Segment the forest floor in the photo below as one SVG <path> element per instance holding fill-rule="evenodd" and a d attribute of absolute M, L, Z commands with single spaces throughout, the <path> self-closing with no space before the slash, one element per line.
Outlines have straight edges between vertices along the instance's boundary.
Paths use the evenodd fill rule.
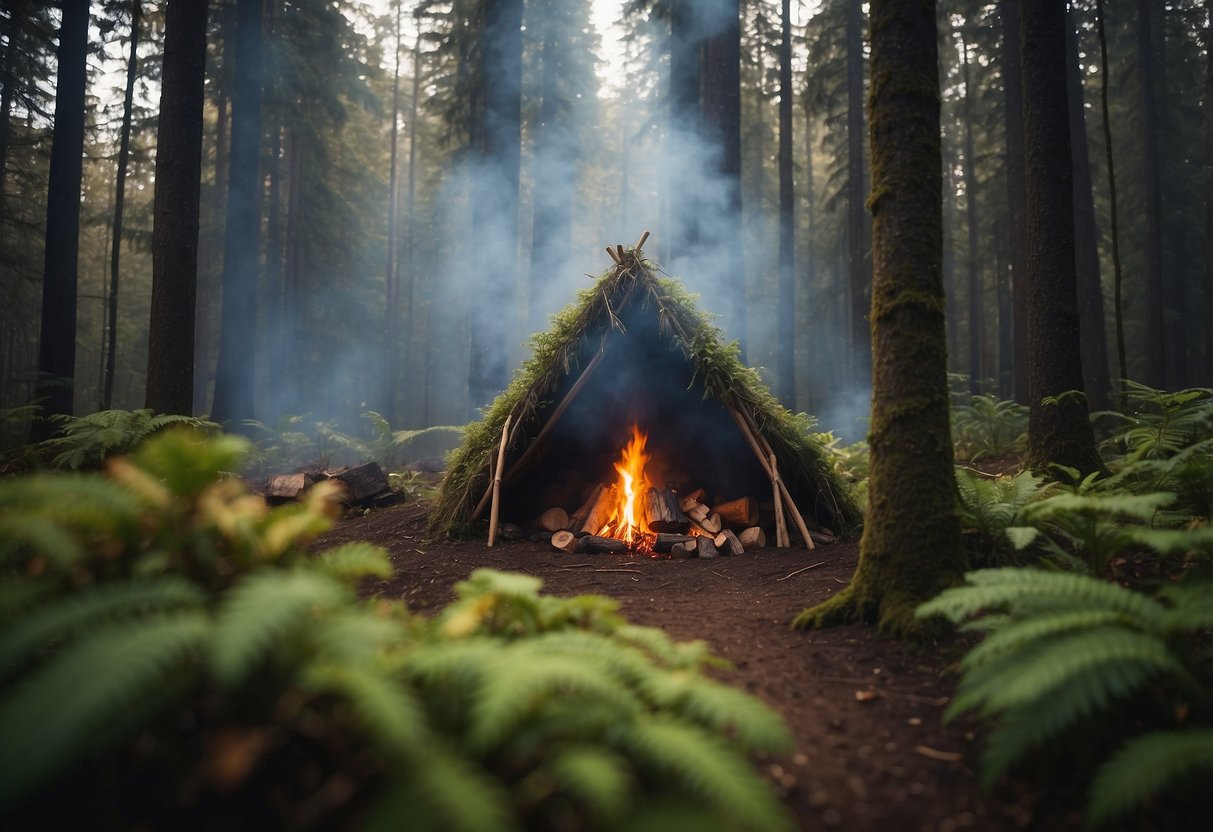
<path fill-rule="evenodd" d="M 852 626 L 813 632 L 792 631 L 788 622 L 805 607 L 829 597 L 849 580 L 858 560 L 858 542 L 840 542 L 811 551 L 768 548 L 735 557 L 681 560 L 615 555 L 571 555 L 525 540 L 487 549 L 483 541 L 423 543 L 426 507 L 414 502 L 344 519 L 319 542 L 323 546 L 362 539 L 387 547 L 397 571 L 393 578 L 375 583 L 374 592 L 403 600 L 414 612 L 434 613 L 454 598 L 453 585 L 481 567 L 524 572 L 544 579 L 544 592 L 564 596 L 593 592 L 615 598 L 629 621 L 662 629 L 678 640 L 702 639 L 733 667 L 719 672 L 719 678 L 762 699 L 787 720 L 796 749 L 788 758 L 762 762 L 767 775 L 784 796 L 802 829 L 907 830 L 1073 829 L 1081 826 L 1078 814 L 1060 807 L 1078 804 L 1038 790 L 1004 785 L 989 796 L 982 793 L 977 780 L 980 734 L 970 720 L 942 721 L 958 677 L 951 670 L 966 646 L 958 639 L 926 650 L 877 636 L 872 627 Z"/>

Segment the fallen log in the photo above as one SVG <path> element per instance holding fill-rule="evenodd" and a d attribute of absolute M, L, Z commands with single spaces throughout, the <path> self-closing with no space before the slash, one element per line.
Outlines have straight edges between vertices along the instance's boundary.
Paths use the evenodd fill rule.
<path fill-rule="evenodd" d="M 329 473 L 329 478 L 339 481 L 344 487 L 343 499 L 350 504 L 359 504 L 391 491 L 390 483 L 379 464 L 374 461 L 348 467 Z"/>
<path fill-rule="evenodd" d="M 626 553 L 628 548 L 626 542 L 612 538 L 602 537 L 595 535 L 588 535 L 581 538 L 578 542 L 578 551 L 586 553 Z"/>
<path fill-rule="evenodd" d="M 734 556 L 743 554 L 745 550 L 737 535 L 731 529 L 725 529 L 712 540 L 722 554 Z"/>
<path fill-rule="evenodd" d="M 313 478 L 305 473 L 273 475 L 269 478 L 264 495 L 268 501 L 284 501 L 296 499 L 314 483 Z"/>
<path fill-rule="evenodd" d="M 690 535 L 671 533 L 657 533 L 652 547 L 655 552 L 662 553 L 670 553 L 673 547 L 678 544 L 694 543 L 695 537 Z"/>
<path fill-rule="evenodd" d="M 767 544 L 766 536 L 764 530 L 758 526 L 753 526 L 742 531 L 738 536 L 739 541 L 747 551 L 757 548 L 764 548 Z"/>
<path fill-rule="evenodd" d="M 569 517 L 564 508 L 554 507 L 548 509 L 538 516 L 530 520 L 527 524 L 528 528 L 544 530 L 550 532 L 556 532 L 562 530 L 566 530 L 569 524 Z"/>
<path fill-rule="evenodd" d="M 757 502 L 750 497 L 746 496 L 738 499 L 716 505 L 712 508 L 712 512 L 720 516 L 724 525 L 737 528 L 749 527 L 757 524 L 759 518 Z"/>
<path fill-rule="evenodd" d="M 680 507 L 676 496 L 673 491 L 667 488 L 654 488 L 646 490 L 643 501 L 645 521 L 650 531 L 657 533 L 681 532 L 687 528 L 689 520 Z"/>

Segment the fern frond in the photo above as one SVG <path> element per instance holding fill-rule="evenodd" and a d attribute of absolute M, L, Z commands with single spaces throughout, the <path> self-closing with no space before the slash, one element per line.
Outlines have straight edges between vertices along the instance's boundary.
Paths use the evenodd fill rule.
<path fill-rule="evenodd" d="M 729 735 L 736 744 L 745 751 L 763 751 L 773 753 L 783 753 L 791 750 L 792 742 L 787 726 L 783 719 L 759 700 L 733 688 L 718 684 L 701 677 L 692 677 L 676 704 L 677 712 L 688 716 L 700 724 L 718 733 Z"/>
<path fill-rule="evenodd" d="M 424 748 L 417 748 L 407 779 L 409 790 L 441 820 L 440 829 L 459 830 L 463 832 L 491 832 L 515 830 L 518 826 L 511 811 L 511 802 L 505 790 L 480 767 L 439 741 Z M 396 829 L 403 818 L 411 817 L 411 811 L 396 817 Z"/>
<path fill-rule="evenodd" d="M 635 693 L 615 679 L 602 673 L 595 664 L 575 656 L 546 654 L 530 649 L 512 649 L 501 653 L 496 671 L 485 675 L 482 687 L 474 692 L 474 702 L 470 715 L 469 740 L 475 748 L 485 750 L 495 747 L 529 716 L 552 700 L 570 697 L 585 698 L 614 708 L 622 719 L 641 712 L 642 705 Z"/>
<path fill-rule="evenodd" d="M 611 828 L 622 815 L 628 804 L 633 785 L 632 772 L 626 760 L 615 752 L 597 746 L 581 745 L 561 749 L 552 754 L 544 767 L 544 772 L 553 778 L 562 790 L 583 803 L 589 808 L 593 821 L 601 828 Z"/>
<path fill-rule="evenodd" d="M 619 742 L 634 755 L 638 765 L 647 768 L 661 781 L 678 783 L 697 799 L 710 806 L 740 827 L 767 830 L 792 829 L 787 811 L 743 758 L 731 753 L 722 740 L 702 730 L 667 717 L 656 716 L 625 723 L 619 730 Z"/>
<path fill-rule="evenodd" d="M 5 738 L 0 747 L 0 809 L 6 808 L 86 753 L 100 752 L 98 739 L 110 723 L 128 720 L 131 711 L 146 712 L 151 708 L 170 675 L 182 673 L 182 663 L 201 646 L 213 627 L 207 615 L 193 611 L 129 622 L 101 629 L 69 646 L 44 667 L 17 686 L 0 707 L 0 734 Z"/>
<path fill-rule="evenodd" d="M 1033 643 L 1073 631 L 1122 622 L 1124 617 L 1115 611 L 1105 610 L 1079 610 L 1048 612 L 1018 620 L 1004 621 L 1002 626 L 992 630 L 983 641 L 966 654 L 964 661 L 966 667 L 976 667 L 990 660 L 1020 651 L 1029 651 L 1038 646 Z"/>
<path fill-rule="evenodd" d="M 412 754 L 412 749 L 426 747 L 433 739 L 425 713 L 408 688 L 381 670 L 370 665 L 343 665 L 332 663 L 320 663 L 308 667 L 301 681 L 304 687 L 314 692 L 336 694 L 350 703 L 365 735 L 389 755 L 399 758 Z"/>
<path fill-rule="evenodd" d="M 382 547 L 364 542 L 356 542 L 343 545 L 318 553 L 312 564 L 321 571 L 340 580 L 354 580 L 370 575 L 387 578 L 393 574 L 393 569 L 386 552 Z"/>
<path fill-rule="evenodd" d="M 950 588 L 919 607 L 916 612 L 919 617 L 942 615 L 955 623 L 984 611 L 1004 608 L 1011 612 L 1023 608 L 1039 611 L 1050 609 L 1082 609 L 1115 611 L 1133 620 L 1154 625 L 1161 624 L 1165 608 L 1147 596 L 1089 576 L 1032 569 L 1005 568 L 972 571 L 965 575 L 968 586 Z"/>
<path fill-rule="evenodd" d="M 116 582 L 99 585 L 82 594 L 73 595 L 43 606 L 17 620 L 0 637 L 0 679 L 16 668 L 32 653 L 55 642 L 60 646 L 77 635 L 124 614 L 141 614 L 180 607 L 200 607 L 206 597 L 192 584 L 180 578 L 170 576 L 153 580 Z"/>
<path fill-rule="evenodd" d="M 1135 738 L 1123 747 L 1101 767 L 1092 785 L 1088 806 L 1087 826 L 1097 827 L 1143 804 L 1150 798 L 1165 791 L 1186 775 L 1201 773 L 1206 775 L 1213 771 L 1213 729 L 1186 731 L 1154 732 Z"/>
<path fill-rule="evenodd" d="M 1014 654 L 976 666 L 968 665 L 968 657 L 962 662 L 969 671 L 960 685 L 957 697 L 949 709 L 949 715 L 976 708 L 988 715 L 1028 704 L 1034 700 L 1051 695 L 1067 684 L 1097 685 L 1093 670 L 1105 665 L 1109 667 L 1143 665 L 1157 671 L 1168 671 L 1177 675 L 1185 675 L 1183 666 L 1160 639 L 1122 628 L 1102 626 L 1052 640 L 1032 654 Z"/>
<path fill-rule="evenodd" d="M 981 783 L 988 789 L 1007 768 L 1026 753 L 1049 742 L 1061 742 L 1064 732 L 1137 689 L 1154 675 L 1155 669 L 1143 663 L 1108 663 L 1094 666 L 1087 671 L 1089 678 L 1075 679 L 1048 694 L 1007 712 L 989 735 L 982 759 Z"/>
<path fill-rule="evenodd" d="M 229 592 L 218 610 L 215 635 L 211 648 L 210 662 L 217 678 L 224 684 L 236 685 L 276 641 L 296 627 L 316 609 L 335 606 L 350 597 L 347 588 L 327 576 L 312 572 L 290 572 L 274 570 L 254 574 L 239 583 Z"/>

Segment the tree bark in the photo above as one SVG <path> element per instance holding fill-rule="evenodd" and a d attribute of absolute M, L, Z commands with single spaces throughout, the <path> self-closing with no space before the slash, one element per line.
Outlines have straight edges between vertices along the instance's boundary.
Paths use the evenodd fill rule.
<path fill-rule="evenodd" d="M 880 631 L 896 635 L 921 635 L 927 625 L 913 615 L 918 604 L 959 580 L 966 565 L 960 538 L 949 423 L 942 273 L 942 169 L 935 3 L 874 0 L 870 3 L 872 88 L 870 99 L 874 270 L 871 313 L 873 333 L 873 398 L 869 498 L 858 568 L 850 584 L 832 599 L 799 615 L 796 626 L 821 626 L 857 619 L 878 622 Z"/>
<path fill-rule="evenodd" d="M 978 263 L 978 228 L 977 183 L 973 128 L 974 117 L 973 102 L 975 95 L 972 85 L 968 44 L 961 30 L 962 71 L 965 90 L 963 102 L 964 132 L 964 172 L 965 196 L 968 233 L 966 261 L 968 300 L 968 316 L 970 392 L 975 395 L 981 393 L 985 370 L 982 353 L 984 341 L 983 298 L 982 285 Z"/>
<path fill-rule="evenodd" d="M 243 429 L 243 421 L 254 418 L 254 349 L 257 318 L 257 292 L 260 239 L 260 203 L 259 150 L 261 133 L 262 13 L 260 0 L 237 0 L 235 32 L 235 81 L 232 96 L 230 167 L 225 234 L 220 345 L 211 418 L 233 429 Z"/>
<path fill-rule="evenodd" d="M 1011 270 L 1013 369 L 1013 398 L 1024 405 L 1029 402 L 1027 343 L 1027 216 L 1025 178 L 1025 146 L 1022 103 L 1022 59 L 1019 34 L 1020 0 L 1002 0 L 1000 7 L 1002 38 L 1000 54 L 1003 74 L 1006 169 Z"/>
<path fill-rule="evenodd" d="M 1066 65 L 1074 183 L 1075 257 L 1084 384 L 1092 407 L 1096 410 L 1107 410 L 1111 405 L 1110 395 L 1111 387 L 1108 368 L 1106 326 L 1098 247 L 1098 242 L 1085 117 L 1085 109 L 1078 50 L 1073 19 L 1067 14 L 1066 38 L 1067 60 Z"/>
<path fill-rule="evenodd" d="M 146 395 L 146 406 L 162 413 L 190 414 L 193 406 L 195 302 L 196 296 L 206 49 L 207 3 L 171 0 L 167 7 L 165 26 L 165 49 L 159 125 L 157 135 L 156 186 L 153 233 L 153 280 Z"/>
<path fill-rule="evenodd" d="M 848 203 L 847 226 L 850 311 L 851 377 L 854 384 L 863 385 L 871 373 L 871 333 L 867 317 L 870 280 L 870 265 L 867 255 L 867 212 L 865 204 L 864 167 L 865 126 L 864 122 L 863 17 L 861 0 L 847 0 L 846 33 L 846 50 L 848 164 L 847 185 Z"/>
<path fill-rule="evenodd" d="M 400 76 L 402 0 L 396 0 L 395 48 L 390 136 L 390 162 L 387 215 L 387 250 L 385 273 L 385 288 L 386 302 L 384 316 L 384 331 L 385 347 L 387 352 L 383 396 L 384 414 L 390 424 L 396 426 L 399 420 L 396 402 L 396 392 L 399 381 L 398 375 L 400 364 L 398 353 L 401 347 L 398 319 L 399 296 L 397 254 L 398 156 L 398 122 L 400 106 Z"/>
<path fill-rule="evenodd" d="M 87 39 L 89 8 L 88 0 L 63 0 L 59 35 L 53 137 L 48 184 L 38 369 L 39 377 L 37 397 L 43 400 L 44 415 L 72 414 L 75 380 L 78 257 L 85 109 Z M 31 437 L 36 440 L 49 437 L 53 424 L 44 418 L 33 422 Z"/>
<path fill-rule="evenodd" d="M 1145 294 L 1143 303 L 1145 318 L 1145 350 L 1144 379 L 1146 384 L 1160 389 L 1166 385 L 1164 286 L 1161 213 L 1161 192 L 1157 137 L 1158 109 L 1154 78 L 1154 53 L 1152 41 L 1152 6 L 1156 0 L 1137 0 L 1137 19 L 1136 23 L 1139 88 L 1139 115 L 1140 119 L 1145 233 Z"/>
<path fill-rule="evenodd" d="M 779 172 L 778 311 L 776 365 L 777 395 L 790 409 L 796 406 L 795 361 L 795 291 L 794 204 L 792 100 L 791 31 L 790 0 L 781 0 L 781 37 L 779 49 Z"/>
<path fill-rule="evenodd" d="M 137 69 L 137 55 L 142 8 L 141 0 L 132 0 L 131 7 L 130 40 L 130 50 L 128 59 L 116 177 L 111 246 L 110 281 L 107 302 L 107 328 L 105 364 L 101 407 L 106 410 L 112 407 L 118 328 L 117 320 L 120 279 L 120 259 L 125 199 L 125 184 L 129 158 L 133 95 Z"/>
<path fill-rule="evenodd" d="M 1029 466 L 1042 472 L 1054 464 L 1072 467 L 1083 474 L 1102 469 L 1089 419 L 1083 386 L 1074 251 L 1073 181 L 1066 83 L 1065 34 L 1065 7 L 1054 0 L 1022 0 L 1021 29 L 1028 222 L 1028 321 L 1030 410 L 1029 419 Z"/>
<path fill-rule="evenodd" d="M 1205 312 L 1204 376 L 1203 383 L 1208 386 L 1213 386 L 1213 0 L 1205 0 L 1206 25 L 1205 34 L 1206 56 L 1206 101 L 1211 103 L 1205 109 L 1206 151 L 1205 162 L 1205 261 L 1206 277 L 1204 294 L 1206 307 Z"/>
<path fill-rule="evenodd" d="M 3 60 L 0 95 L 0 227 L 2 227 L 6 213 L 5 184 L 7 177 L 7 155 L 8 151 L 14 86 L 16 82 L 15 64 L 20 32 L 20 23 L 17 15 L 10 13 L 2 22 L 0 34 L 7 45 Z"/>
<path fill-rule="evenodd" d="M 1096 0 L 1097 22 L 1100 50 L 1101 92 L 1101 109 L 1109 193 L 1109 216 L 1111 244 L 1111 253 L 1114 275 L 1114 317 L 1115 323 L 1118 376 L 1122 381 L 1128 377 L 1122 293 L 1123 273 L 1120 256 L 1119 233 L 1119 217 L 1109 101 L 1109 68 L 1103 0 Z"/>

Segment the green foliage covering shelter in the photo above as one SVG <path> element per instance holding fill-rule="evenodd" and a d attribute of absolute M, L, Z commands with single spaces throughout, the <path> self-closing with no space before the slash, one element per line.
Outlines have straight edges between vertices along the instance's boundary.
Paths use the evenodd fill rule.
<path fill-rule="evenodd" d="M 736 344 L 723 343 L 719 332 L 676 280 L 657 277 L 657 267 L 637 250 L 630 250 L 574 303 L 555 316 L 552 329 L 533 338 L 534 353 L 479 421 L 468 426 L 465 444 L 453 454 L 431 521 L 430 534 L 447 534 L 466 527 L 492 480 L 492 471 L 507 416 L 511 424 L 503 470 L 508 483 L 512 467 L 529 448 L 590 362 L 600 353 L 620 375 L 599 369 L 586 385 L 607 388 L 594 393 L 580 392 L 578 403 L 595 394 L 611 398 L 644 397 L 651 388 L 678 386 L 677 377 L 691 379 L 677 408 L 648 403 L 654 421 L 666 422 L 691 410 L 706 423 L 727 425 L 719 441 L 736 450 L 735 457 L 721 463 L 757 466 L 754 455 L 727 414 L 732 409 L 754 424 L 756 437 L 769 443 L 778 461 L 779 472 L 802 515 L 845 536 L 856 533 L 861 525 L 861 510 L 831 466 L 828 452 L 810 435 L 812 419 L 789 412 L 766 389 L 755 370 L 742 365 Z M 577 424 L 578 417 L 597 422 L 599 409 L 575 405 L 561 418 L 583 432 L 595 430 L 593 425 Z M 645 375 L 631 383 L 619 376 Z"/>

